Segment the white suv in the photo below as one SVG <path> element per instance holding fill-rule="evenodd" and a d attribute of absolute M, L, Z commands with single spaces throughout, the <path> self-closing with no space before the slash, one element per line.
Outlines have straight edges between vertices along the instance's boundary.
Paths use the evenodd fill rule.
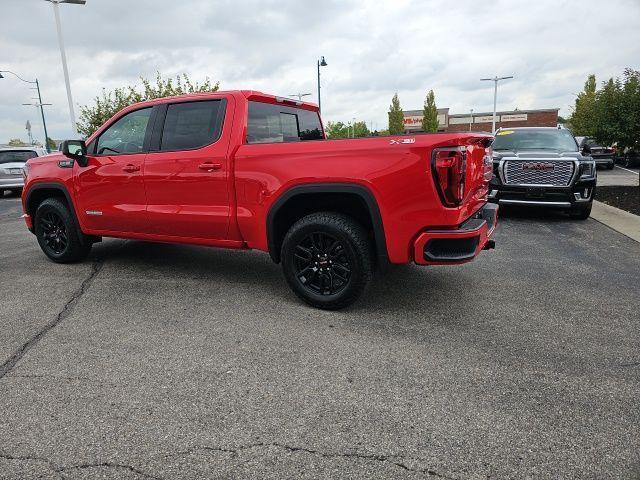
<path fill-rule="evenodd" d="M 47 155 L 46 149 L 39 147 L 7 147 L 5 148 L 0 148 L 0 197 L 4 196 L 4 191 L 9 190 L 13 192 L 20 192 L 24 185 L 24 181 L 23 170 L 28 159 Z"/>

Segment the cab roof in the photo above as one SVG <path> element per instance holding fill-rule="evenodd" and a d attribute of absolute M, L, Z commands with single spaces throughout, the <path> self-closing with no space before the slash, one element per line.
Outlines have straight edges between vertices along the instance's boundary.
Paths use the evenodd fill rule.
<path fill-rule="evenodd" d="M 291 106 L 302 108 L 307 110 L 318 111 L 318 106 L 310 102 L 305 102 L 298 100 L 266 93 L 254 90 L 224 90 L 226 91 L 203 92 L 164 97 L 138 102 L 132 105 L 139 106 L 160 104 L 178 100 L 189 99 L 194 99 L 213 96 L 224 95 L 242 95 L 248 100 L 261 101 L 267 103 L 282 103 Z M 130 109 L 130 105 L 127 109 Z"/>

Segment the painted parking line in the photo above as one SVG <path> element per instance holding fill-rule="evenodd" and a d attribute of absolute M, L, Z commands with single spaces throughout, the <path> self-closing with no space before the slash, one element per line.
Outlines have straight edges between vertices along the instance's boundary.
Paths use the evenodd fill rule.
<path fill-rule="evenodd" d="M 615 165 L 615 167 L 626 171 L 632 173 L 636 175 L 640 175 L 640 173 L 638 172 L 633 171 L 626 168 Z"/>

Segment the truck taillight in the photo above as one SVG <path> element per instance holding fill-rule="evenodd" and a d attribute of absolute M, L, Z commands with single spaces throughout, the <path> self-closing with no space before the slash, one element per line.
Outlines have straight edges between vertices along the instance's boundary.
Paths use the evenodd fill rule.
<path fill-rule="evenodd" d="M 446 147 L 434 149 L 432 157 L 432 170 L 437 189 L 444 207 L 454 207 L 458 206 L 463 202 L 465 186 L 466 160 L 466 147 Z"/>

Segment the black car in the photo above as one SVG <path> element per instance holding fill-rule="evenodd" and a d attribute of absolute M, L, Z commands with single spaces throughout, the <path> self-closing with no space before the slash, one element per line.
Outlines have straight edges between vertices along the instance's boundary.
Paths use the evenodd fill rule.
<path fill-rule="evenodd" d="M 568 211 L 573 218 L 586 219 L 590 215 L 596 184 L 596 164 L 587 151 L 580 151 L 577 143 L 571 132 L 565 128 L 545 127 L 525 127 L 521 128 L 499 129 L 492 144 L 494 177 L 490 184 L 490 201 L 503 205 L 549 207 Z"/>
<path fill-rule="evenodd" d="M 581 151 L 590 152 L 590 156 L 595 160 L 597 166 L 603 166 L 609 170 L 614 168 L 615 162 L 615 150 L 611 147 L 605 147 L 595 142 L 595 140 L 589 137 L 582 137 L 578 136 L 576 140 Z"/>
<path fill-rule="evenodd" d="M 640 152 L 636 149 L 625 149 L 625 151 L 616 159 L 616 163 L 626 168 L 633 167 L 640 167 Z"/>

